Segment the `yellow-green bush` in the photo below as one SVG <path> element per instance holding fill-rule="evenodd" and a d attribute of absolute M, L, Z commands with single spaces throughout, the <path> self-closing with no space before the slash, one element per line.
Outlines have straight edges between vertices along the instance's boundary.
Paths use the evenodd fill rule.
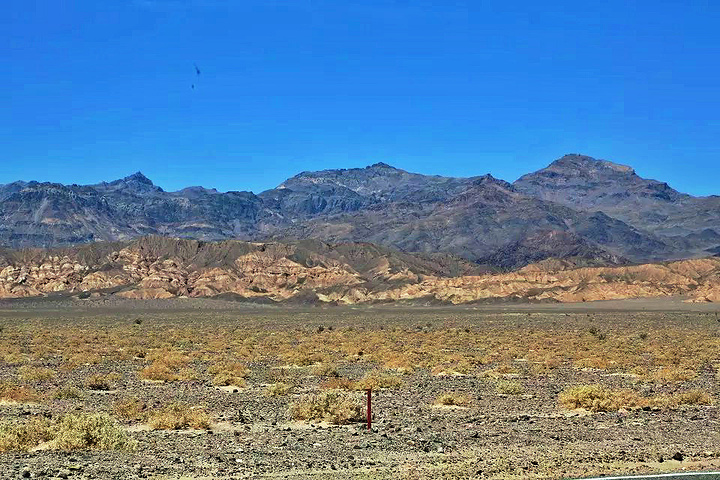
<path fill-rule="evenodd" d="M 343 424 L 355 421 L 359 421 L 363 419 L 363 403 L 362 398 L 355 395 L 337 391 L 327 391 L 318 394 L 308 395 L 304 396 L 296 402 L 290 405 L 290 414 L 293 419 L 298 420 L 304 420 L 325 421 L 335 424 Z"/>
<path fill-rule="evenodd" d="M 134 450 L 137 444 L 113 418 L 104 413 L 96 413 L 92 414 L 71 414 L 64 417 L 55 425 L 51 428 L 52 436 L 51 445 L 53 449 L 69 451 L 74 450 Z"/>
<path fill-rule="evenodd" d="M 0 401 L 19 403 L 37 402 L 40 397 L 34 389 L 30 387 L 10 382 L 0 382 Z"/>
<path fill-rule="evenodd" d="M 447 392 L 438 396 L 433 403 L 436 405 L 451 406 L 463 406 L 467 405 L 471 401 L 468 395 L 462 393 L 452 392 Z"/>
<path fill-rule="evenodd" d="M 516 381 L 499 381 L 496 386 L 497 393 L 508 395 L 519 395 L 523 394 L 525 390 L 523 386 L 520 382 Z"/>
<path fill-rule="evenodd" d="M 180 404 L 172 404 L 160 410 L 148 413 L 148 424 L 152 430 L 178 430 L 191 428 L 196 429 L 206 429 L 210 427 L 210 418 L 203 408 Z"/>
<path fill-rule="evenodd" d="M 54 450 L 72 451 L 77 450 L 134 450 L 137 444 L 112 417 L 103 413 L 68 414 L 55 422 L 45 418 L 36 417 L 21 423 L 5 423 L 0 426 L 0 451 L 27 451 L 47 441 L 47 448 Z"/>
<path fill-rule="evenodd" d="M 383 389 L 393 389 L 400 388 L 403 384 L 402 380 L 398 376 L 385 371 L 375 370 L 367 373 L 353 385 L 356 390 L 365 390 L 370 389 L 374 390 Z"/>
<path fill-rule="evenodd" d="M 286 383 L 278 382 L 280 383 L 275 383 L 267 386 L 264 391 L 264 395 L 269 396 L 278 396 L 287 395 L 290 391 L 292 387 Z"/>
<path fill-rule="evenodd" d="M 49 368 L 39 367 L 35 367 L 27 365 L 23 365 L 18 370 L 18 376 L 21 380 L 28 381 L 44 381 L 49 380 L 55 377 L 55 372 Z"/>
<path fill-rule="evenodd" d="M 649 404 L 648 399 L 642 397 L 635 392 L 628 390 L 612 390 L 599 385 L 581 385 L 565 390 L 559 394 L 559 401 L 562 406 L 569 409 L 584 409 L 592 412 L 615 411 L 621 409 L 631 409 L 640 408 Z"/>

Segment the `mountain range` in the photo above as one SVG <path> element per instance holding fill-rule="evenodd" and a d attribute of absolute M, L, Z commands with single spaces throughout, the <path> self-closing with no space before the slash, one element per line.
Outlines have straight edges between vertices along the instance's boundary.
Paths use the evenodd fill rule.
<path fill-rule="evenodd" d="M 402 252 L 418 252 L 425 255 L 447 254 L 482 268 L 510 270 L 555 256 L 578 266 L 620 265 L 712 256 L 720 252 L 720 196 L 696 197 L 675 191 L 666 183 L 642 178 L 630 167 L 571 153 L 555 161 L 547 167 L 510 183 L 487 175 L 465 178 L 420 175 L 379 163 L 363 168 L 303 172 L 260 194 L 237 191 L 223 193 L 200 186 L 167 193 L 139 172 L 123 179 L 92 185 L 70 185 L 20 181 L 0 186 L 0 245 L 7 248 L 60 247 L 97 242 L 125 242 L 149 234 L 207 241 L 232 239 L 253 242 L 299 242 L 310 239 L 333 243 L 367 242 Z"/>

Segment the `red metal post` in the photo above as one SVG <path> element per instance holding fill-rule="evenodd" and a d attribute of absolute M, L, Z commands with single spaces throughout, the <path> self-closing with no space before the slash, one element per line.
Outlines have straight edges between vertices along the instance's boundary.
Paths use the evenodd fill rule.
<path fill-rule="evenodd" d="M 372 408 L 371 403 L 372 395 L 372 391 L 371 389 L 367 389 L 367 429 L 371 431 L 372 417 Z"/>

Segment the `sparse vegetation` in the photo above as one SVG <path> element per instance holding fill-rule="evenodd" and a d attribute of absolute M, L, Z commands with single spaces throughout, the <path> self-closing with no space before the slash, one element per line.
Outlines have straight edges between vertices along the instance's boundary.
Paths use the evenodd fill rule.
<path fill-rule="evenodd" d="M 672 400 L 670 403 L 675 406 L 694 405 L 713 405 L 713 398 L 709 393 L 699 389 L 694 389 L 689 391 L 684 392 L 673 395 Z"/>
<path fill-rule="evenodd" d="M 646 407 L 657 408 L 675 408 L 690 405 L 712 405 L 712 396 L 701 390 L 696 389 L 672 395 L 658 395 L 646 397 L 627 389 L 611 389 L 598 385 L 582 385 L 567 389 L 559 395 L 559 400 L 562 406 L 569 409 L 583 409 L 593 412 L 599 412 L 616 411 L 622 409 L 628 410 Z"/>
<path fill-rule="evenodd" d="M 265 454 L 283 443 L 305 439 L 292 444 L 299 449 L 327 449 L 326 439 L 336 437 L 347 443 L 336 448 L 344 453 L 351 443 L 365 445 L 362 457 L 336 464 L 340 471 L 356 473 L 367 457 L 388 478 L 395 474 L 383 455 L 387 449 L 415 448 L 418 478 L 472 478 L 480 468 L 488 478 L 545 478 L 563 470 L 578 478 L 599 467 L 585 463 L 588 456 L 581 446 L 555 451 L 556 443 L 534 429 L 553 429 L 558 407 L 596 412 L 621 410 L 618 418 L 632 418 L 611 427 L 624 443 L 638 434 L 632 424 L 653 419 L 676 422 L 681 434 L 696 443 L 701 432 L 708 451 L 720 452 L 720 445 L 708 431 L 718 393 L 720 337 L 715 317 L 693 313 L 668 320 L 656 313 L 605 314 L 600 321 L 595 314 L 494 314 L 427 311 L 381 313 L 354 312 L 350 322 L 342 310 L 303 312 L 298 322 L 279 309 L 260 314 L 212 313 L 209 321 L 194 312 L 152 313 L 152 321 L 135 324 L 136 313 L 109 320 L 93 316 L 92 321 L 7 322 L 0 342 L 0 399 L 9 415 L 0 432 L 0 449 L 15 451 L 61 447 L 58 432 L 66 412 L 89 417 L 88 407 L 115 416 L 142 446 L 162 458 L 168 445 L 189 445 L 197 452 L 228 434 L 258 445 L 232 455 L 246 462 L 257 452 Z M 324 429 L 286 423 L 289 419 L 339 424 L 365 421 L 365 396 L 362 389 L 373 387 L 375 426 L 388 437 L 352 435 L 359 427 Z M 604 471 L 642 458 L 671 457 L 675 452 L 662 450 L 669 437 L 663 432 L 635 454 L 622 455 L 597 447 Z M 63 441 L 67 449 L 126 448 L 121 442 L 103 448 L 95 439 L 82 444 L 83 431 L 101 431 L 100 422 L 65 421 L 68 432 Z M 539 412 L 522 441 L 509 440 L 501 447 L 466 439 L 507 432 L 511 422 L 526 422 L 526 412 Z M 587 415 L 562 437 L 599 439 L 598 422 L 607 423 L 607 415 Z M 428 441 L 436 431 L 452 437 L 463 431 L 453 447 Z M 208 429 L 215 418 L 214 438 L 208 433 L 145 432 L 145 428 L 164 430 Z M 185 467 L 212 476 L 203 468 L 184 461 L 172 467 L 175 476 Z M 248 465 L 229 462 L 228 475 Z M 108 395 L 87 390 L 97 387 L 113 389 Z M 700 421 L 684 423 L 679 419 L 698 417 Z M 138 385 L 138 378 L 159 383 Z M 330 327 L 336 314 L 343 319 Z"/>
<path fill-rule="evenodd" d="M 33 417 L 26 421 L 22 422 L 6 422 L 0 423 L 0 452 L 19 451 L 27 451 L 53 438 L 51 431 L 52 422 L 48 419 L 43 417 Z"/>
<path fill-rule="evenodd" d="M 620 409 L 633 409 L 642 407 L 648 405 L 648 400 L 641 397 L 636 393 L 629 390 L 614 390 L 598 385 L 580 385 L 568 389 L 560 393 L 559 400 L 562 406 L 569 409 L 584 409 L 593 412 L 601 412 L 616 411 Z"/>
<path fill-rule="evenodd" d="M 55 376 L 55 372 L 49 368 L 39 367 L 35 367 L 27 365 L 22 365 L 18 370 L 18 376 L 20 380 L 27 381 L 39 382 L 53 379 Z"/>
<path fill-rule="evenodd" d="M 363 405 L 362 398 L 352 394 L 336 391 L 327 391 L 318 394 L 306 395 L 290 405 L 290 414 L 293 419 L 298 420 L 305 420 L 324 421 L 335 424 L 342 424 L 363 420 Z"/>
<path fill-rule="evenodd" d="M 344 377 L 333 377 L 326 380 L 320 385 L 321 389 L 328 390 L 351 390 L 355 389 L 356 382 Z"/>
<path fill-rule="evenodd" d="M 76 450 L 134 450 L 137 444 L 112 417 L 105 414 L 68 414 L 56 422 L 43 417 L 36 417 L 24 422 L 10 423 L 4 423 L 0 425 L 0 451 L 27 451 L 46 442 L 48 449 L 69 451 Z"/>
<path fill-rule="evenodd" d="M 508 395 L 519 395 L 524 394 L 525 390 L 521 382 L 515 381 L 508 381 L 502 380 L 497 382 L 496 388 L 497 392 L 501 394 Z"/>
<path fill-rule="evenodd" d="M 147 407 L 146 403 L 136 397 L 129 397 L 118 401 L 113 405 L 113 409 L 116 415 L 122 419 L 129 420 L 144 420 L 147 415 Z"/>
<path fill-rule="evenodd" d="M 100 413 L 98 414 L 72 414 L 64 416 L 58 423 L 51 428 L 52 439 L 51 445 L 53 449 L 66 450 L 134 450 L 137 444 L 112 417 L 106 414 Z"/>
<path fill-rule="evenodd" d="M 79 399 L 84 398 L 84 394 L 81 390 L 73 386 L 69 385 L 53 390 L 50 394 L 50 398 L 56 400 L 68 400 Z"/>
<path fill-rule="evenodd" d="M 394 374 L 386 371 L 376 370 L 367 373 L 358 381 L 354 385 L 355 390 L 365 390 L 370 389 L 374 390 L 383 389 L 396 389 L 401 387 L 403 383 L 401 378 Z"/>
<path fill-rule="evenodd" d="M 39 402 L 40 396 L 33 388 L 15 383 L 9 382 L 0 382 L 0 401 L 19 403 Z"/>
<path fill-rule="evenodd" d="M 111 373 L 107 374 L 93 374 L 86 380 L 85 385 L 88 389 L 93 390 L 100 390 L 105 391 L 110 390 L 114 388 L 115 384 L 120 378 L 119 374 L 115 373 Z"/>
<path fill-rule="evenodd" d="M 239 387 L 245 387 L 245 379 L 249 372 L 246 366 L 240 363 L 222 362 L 224 363 L 215 364 L 208 368 L 208 373 L 214 375 L 213 380 L 213 385 L 223 386 L 227 386 L 231 385 Z"/>
<path fill-rule="evenodd" d="M 210 426 L 210 417 L 206 412 L 204 408 L 182 404 L 175 403 L 159 410 L 150 412 L 147 421 L 150 428 L 154 430 L 178 430 L 191 428 L 194 429 L 208 429 Z"/>
<path fill-rule="evenodd" d="M 446 392 L 437 397 L 433 403 L 436 405 L 451 406 L 467 406 L 470 402 L 470 398 L 467 394 L 455 392 Z"/>
<path fill-rule="evenodd" d="M 180 352 L 164 349 L 159 349 L 148 359 L 153 362 L 140 371 L 140 378 L 145 380 L 169 382 L 175 381 L 190 380 L 196 378 L 196 373 L 187 366 L 191 360 L 189 356 Z"/>
<path fill-rule="evenodd" d="M 275 383 L 267 386 L 264 391 L 264 394 L 271 397 L 287 395 L 290 391 L 292 387 L 285 383 L 279 382 L 281 383 Z"/>
<path fill-rule="evenodd" d="M 332 363 L 321 363 L 316 365 L 312 369 L 312 375 L 326 377 L 340 377 L 336 365 Z"/>

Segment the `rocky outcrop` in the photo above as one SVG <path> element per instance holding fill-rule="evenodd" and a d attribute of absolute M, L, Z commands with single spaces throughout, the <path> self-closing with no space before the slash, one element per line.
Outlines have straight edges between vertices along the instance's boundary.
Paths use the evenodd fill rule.
<path fill-rule="evenodd" d="M 368 242 L 408 252 L 444 253 L 503 269 L 513 269 L 552 257 L 567 259 L 580 266 L 616 265 L 705 256 L 720 244 L 720 197 L 697 198 L 677 192 L 664 183 L 639 177 L 632 168 L 580 155 L 566 155 L 542 170 L 522 177 L 513 184 L 487 175 L 461 178 L 421 175 L 380 163 L 361 168 L 303 172 L 260 194 L 249 192 L 223 192 L 194 186 L 174 192 L 165 192 L 140 173 L 108 183 L 81 186 L 19 181 L 0 187 L 0 245 L 16 248 L 68 246 L 95 242 L 126 241 L 149 234 L 212 241 L 231 239 L 266 242 L 297 242 L 314 239 L 337 244 Z"/>
<path fill-rule="evenodd" d="M 667 243 L 673 244 L 687 256 L 693 253 L 702 254 L 703 250 L 716 247 L 720 244 L 720 196 L 695 197 L 677 191 L 664 182 L 640 177 L 633 168 L 572 153 L 552 162 L 548 167 L 521 177 L 513 185 L 518 192 L 540 199 L 564 205 L 577 210 L 592 212 L 601 211 L 640 230 L 654 234 Z"/>
<path fill-rule="evenodd" d="M 221 242 L 212 243 L 151 237 L 124 244 L 116 244 L 109 251 L 106 245 L 99 246 L 99 252 L 88 251 L 88 247 L 58 251 L 4 252 L 4 267 L 0 272 L 0 298 L 17 298 L 55 294 L 74 295 L 85 292 L 136 299 L 152 299 L 182 297 L 210 297 L 234 295 L 238 298 L 349 304 L 381 302 L 410 301 L 462 304 L 500 299 L 509 300 L 571 302 L 683 295 L 691 302 L 720 302 L 720 258 L 715 257 L 656 264 L 610 267 L 581 267 L 569 260 L 545 260 L 508 273 L 491 273 L 456 258 L 404 254 L 369 244 L 324 244 L 320 242 L 276 243 Z"/>

